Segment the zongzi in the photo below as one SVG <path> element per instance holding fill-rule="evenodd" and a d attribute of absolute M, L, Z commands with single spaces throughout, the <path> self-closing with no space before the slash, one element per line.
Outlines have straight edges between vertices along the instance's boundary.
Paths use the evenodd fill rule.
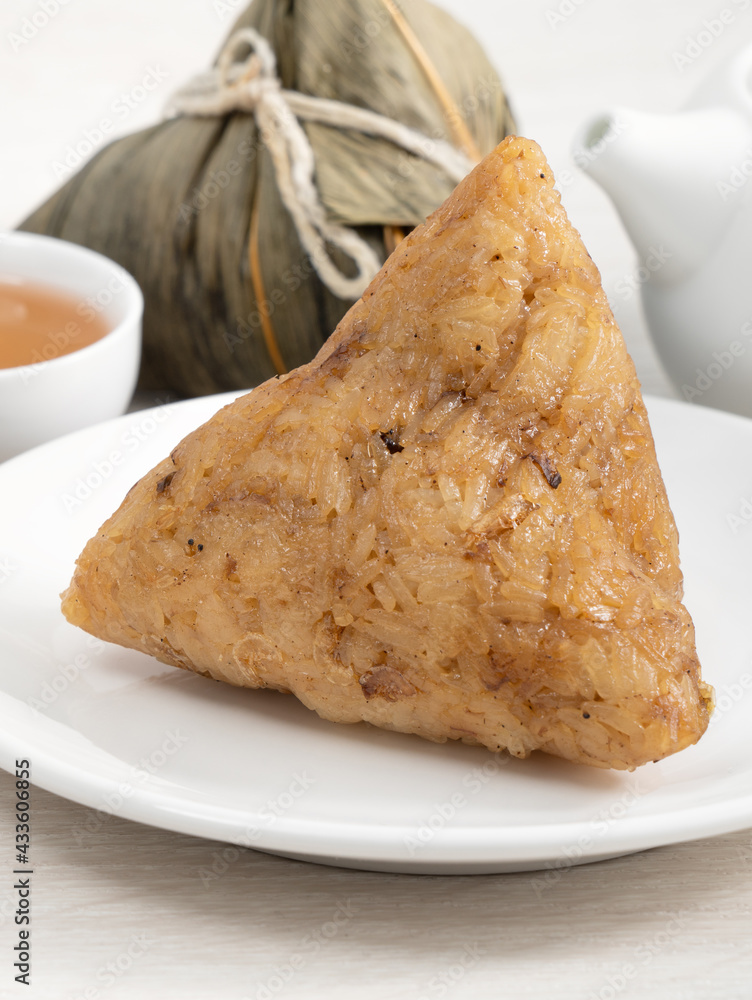
<path fill-rule="evenodd" d="M 524 757 L 535 748 L 600 767 L 632 768 L 696 743 L 708 724 L 710 690 L 701 682 L 691 618 L 683 606 L 677 538 L 635 372 L 602 290 L 597 270 L 563 211 L 550 169 L 535 143 L 510 137 L 482 162 L 427 221 L 406 238 L 312 362 L 239 398 L 178 444 L 169 457 L 141 480 L 85 548 L 64 601 L 65 615 L 88 632 L 231 684 L 288 690 L 326 719 L 350 723 L 361 720 L 438 741 L 455 739 Z"/>

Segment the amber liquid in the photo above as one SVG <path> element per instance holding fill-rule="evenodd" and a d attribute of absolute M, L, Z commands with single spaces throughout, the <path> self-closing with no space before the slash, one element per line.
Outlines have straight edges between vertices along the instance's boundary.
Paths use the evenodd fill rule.
<path fill-rule="evenodd" d="M 73 352 L 91 344 L 103 337 L 111 329 L 103 317 L 88 304 L 71 295 L 49 287 L 26 281 L 16 282 L 0 279 L 0 369 L 38 364 Z"/>

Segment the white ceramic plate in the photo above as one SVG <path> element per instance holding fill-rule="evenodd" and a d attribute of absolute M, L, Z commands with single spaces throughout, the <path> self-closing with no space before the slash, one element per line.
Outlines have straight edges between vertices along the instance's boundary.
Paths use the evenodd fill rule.
<path fill-rule="evenodd" d="M 752 826 L 752 671 L 748 644 L 752 559 L 752 422 L 711 410 L 660 400 L 648 401 L 659 455 L 681 535 L 687 604 L 694 616 L 705 677 L 716 686 L 719 705 L 709 730 L 699 745 L 630 775 L 580 767 L 539 754 L 523 762 L 461 745 L 436 745 L 363 725 L 340 726 L 324 722 L 288 695 L 237 689 L 159 663 L 141 654 L 97 642 L 63 621 L 57 597 L 70 578 L 75 556 L 136 480 L 230 397 L 212 397 L 130 415 L 50 443 L 0 466 L 0 765 L 11 771 L 17 758 L 31 759 L 33 783 L 86 805 L 81 828 L 96 828 L 108 812 L 153 825 L 299 858 L 370 870 L 459 873 L 544 869 L 542 886 L 565 866 Z"/>

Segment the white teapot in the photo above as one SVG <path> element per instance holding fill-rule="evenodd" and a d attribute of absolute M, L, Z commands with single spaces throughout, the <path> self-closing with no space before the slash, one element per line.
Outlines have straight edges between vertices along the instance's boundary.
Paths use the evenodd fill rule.
<path fill-rule="evenodd" d="M 575 144 L 575 161 L 609 193 L 637 250 L 646 280 L 641 285 L 645 314 L 662 363 L 684 399 L 752 416 L 752 45 L 740 51 L 704 83 L 686 110 L 666 116 L 615 108 L 584 125 Z"/>

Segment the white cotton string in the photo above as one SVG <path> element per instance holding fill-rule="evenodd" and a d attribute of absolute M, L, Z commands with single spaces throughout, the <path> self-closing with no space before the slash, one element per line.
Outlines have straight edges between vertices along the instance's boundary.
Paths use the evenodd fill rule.
<path fill-rule="evenodd" d="M 218 116 L 235 111 L 244 111 L 254 114 L 260 134 L 271 156 L 281 197 L 295 224 L 302 245 L 309 255 L 320 278 L 336 297 L 347 300 L 359 298 L 380 267 L 380 262 L 373 250 L 354 230 L 328 221 L 315 184 L 315 164 L 313 150 L 299 119 L 355 130 L 386 139 L 442 169 L 456 184 L 474 165 L 467 156 L 443 140 L 436 140 L 387 117 L 353 105 L 282 89 L 276 70 L 276 58 L 267 40 L 251 27 L 235 31 L 222 50 L 216 68 L 196 77 L 173 95 L 167 115 Z M 345 252 L 355 263 L 357 274 L 350 278 L 342 272 L 327 252 L 327 243 Z M 241 60 L 239 54 L 248 45 L 251 53 Z"/>

